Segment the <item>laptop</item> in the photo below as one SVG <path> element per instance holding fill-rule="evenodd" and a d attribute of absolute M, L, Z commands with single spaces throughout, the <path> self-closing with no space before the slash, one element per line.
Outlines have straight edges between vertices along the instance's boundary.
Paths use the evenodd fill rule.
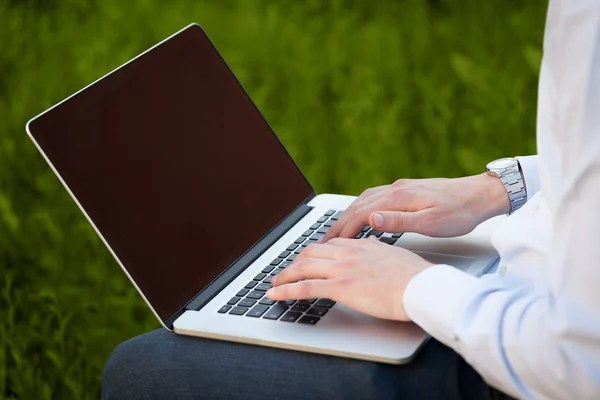
<path fill-rule="evenodd" d="M 396 364 L 409 362 L 428 339 L 428 335 L 416 325 L 373 318 L 328 299 L 301 299 L 297 301 L 273 302 L 264 295 L 273 277 L 285 269 L 308 244 L 319 240 L 356 198 L 344 195 L 316 193 L 199 25 L 191 24 L 95 82 L 28 121 L 26 129 L 33 142 L 163 326 L 179 334 Z M 441 240 L 410 233 L 388 234 L 365 227 L 357 237 L 375 236 L 387 244 L 413 250 L 432 262 L 452 265 L 472 275 L 481 275 L 498 256 L 490 243 L 490 233 L 499 218 L 484 223 L 467 236 Z"/>

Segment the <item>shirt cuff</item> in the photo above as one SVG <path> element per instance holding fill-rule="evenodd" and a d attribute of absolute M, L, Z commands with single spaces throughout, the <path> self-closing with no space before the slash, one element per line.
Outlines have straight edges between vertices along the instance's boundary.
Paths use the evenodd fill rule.
<path fill-rule="evenodd" d="M 521 170 L 523 174 L 524 179 L 527 192 L 527 198 L 531 199 L 535 193 L 539 192 L 539 185 L 538 162 L 538 155 L 532 156 L 526 156 L 516 157 L 520 165 Z"/>
<path fill-rule="evenodd" d="M 455 326 L 458 322 L 466 301 L 478 288 L 480 284 L 479 279 L 447 265 L 435 265 L 424 270 L 414 277 L 408 284 L 403 297 L 404 308 L 410 319 L 439 341 L 450 347 L 454 348 L 458 339 L 455 334 Z"/>

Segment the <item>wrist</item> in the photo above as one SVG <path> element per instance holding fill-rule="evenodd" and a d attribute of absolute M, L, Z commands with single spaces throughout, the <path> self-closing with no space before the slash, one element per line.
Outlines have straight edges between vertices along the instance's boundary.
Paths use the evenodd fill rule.
<path fill-rule="evenodd" d="M 407 274 L 405 282 L 402 286 L 398 293 L 394 295 L 394 298 L 399 295 L 399 299 L 396 303 L 402 306 L 398 310 L 399 314 L 394 317 L 395 320 L 409 322 L 410 318 L 407 313 L 404 306 L 404 297 L 407 289 L 417 276 L 426 270 L 436 265 L 432 263 L 423 259 L 423 263 L 419 263 L 418 265 L 414 265 L 415 268 Z"/>
<path fill-rule="evenodd" d="M 499 215 L 508 214 L 511 206 L 509 197 L 505 187 L 501 179 L 485 173 L 466 178 L 471 180 L 473 184 L 472 192 L 473 194 L 473 202 L 472 206 L 482 222 L 488 219 Z"/>

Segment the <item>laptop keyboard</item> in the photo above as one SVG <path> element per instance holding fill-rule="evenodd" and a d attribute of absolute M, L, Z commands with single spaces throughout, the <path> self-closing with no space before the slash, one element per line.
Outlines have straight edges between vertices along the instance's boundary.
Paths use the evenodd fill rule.
<path fill-rule="evenodd" d="M 271 282 L 272 278 L 288 267 L 300 252 L 310 244 L 316 242 L 322 238 L 328 230 L 341 216 L 343 211 L 329 210 L 322 216 L 293 242 L 247 284 L 237 292 L 237 294 L 218 310 L 218 313 L 255 318 L 305 324 L 314 325 L 336 304 L 331 299 L 314 299 L 279 301 L 272 301 L 266 297 L 266 291 L 272 287 Z M 375 236 L 381 241 L 388 244 L 394 244 L 402 234 L 400 233 L 391 235 L 370 228 L 370 226 L 366 226 L 356 235 L 357 239 Z"/>

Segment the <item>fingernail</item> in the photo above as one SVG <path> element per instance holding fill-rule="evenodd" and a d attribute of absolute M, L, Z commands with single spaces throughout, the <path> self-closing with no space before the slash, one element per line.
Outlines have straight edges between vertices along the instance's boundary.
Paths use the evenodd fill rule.
<path fill-rule="evenodd" d="M 381 228 L 383 225 L 383 216 L 379 213 L 374 213 L 373 215 L 373 219 L 375 227 L 377 228 Z"/>
<path fill-rule="evenodd" d="M 271 298 L 270 297 L 274 294 L 274 289 L 272 288 L 270 289 L 266 292 L 267 297 Z"/>
<path fill-rule="evenodd" d="M 271 280 L 271 284 L 274 286 L 276 284 L 277 280 L 277 276 L 274 276 Z"/>

